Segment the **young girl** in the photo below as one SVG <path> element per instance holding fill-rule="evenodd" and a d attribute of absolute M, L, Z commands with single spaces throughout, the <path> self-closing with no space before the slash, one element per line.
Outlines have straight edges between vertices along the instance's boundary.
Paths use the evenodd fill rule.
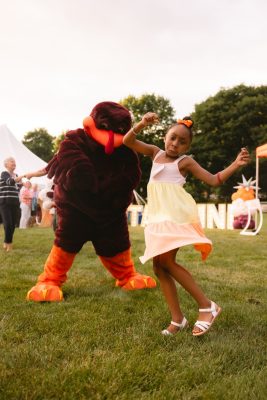
<path fill-rule="evenodd" d="M 153 268 L 160 282 L 161 288 L 171 313 L 172 319 L 170 325 L 161 333 L 165 335 L 172 335 L 187 327 L 188 323 L 180 307 L 175 281 L 179 283 L 197 302 L 199 309 L 199 315 L 192 332 L 195 337 L 205 334 L 210 328 L 221 311 L 221 307 L 207 297 L 188 271 L 176 262 L 176 254 L 181 246 L 193 244 L 196 250 L 201 252 L 204 261 L 211 250 L 211 241 L 206 238 L 200 223 L 196 204 L 192 196 L 182 188 L 189 173 L 211 186 L 218 186 L 226 180 L 240 167 L 246 165 L 249 161 L 249 154 L 245 148 L 241 149 L 235 161 L 222 171 L 214 175 L 203 168 L 192 158 L 186 155 L 191 145 L 193 121 L 187 116 L 169 128 L 164 139 L 165 145 L 165 151 L 153 145 L 137 140 L 136 135 L 145 127 L 158 122 L 157 114 L 149 112 L 143 116 L 142 120 L 124 136 L 123 143 L 137 152 L 152 157 L 153 163 L 148 188 L 148 219 L 145 234 L 146 249 L 144 256 L 140 257 L 142 264 L 153 257 Z"/>

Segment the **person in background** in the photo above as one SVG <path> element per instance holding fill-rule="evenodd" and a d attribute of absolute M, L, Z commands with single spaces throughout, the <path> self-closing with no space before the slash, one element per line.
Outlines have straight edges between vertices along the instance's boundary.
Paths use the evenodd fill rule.
<path fill-rule="evenodd" d="M 38 222 L 37 218 L 38 208 L 38 193 L 39 195 L 38 185 L 35 183 L 33 183 L 32 186 L 32 194 L 31 211 L 31 217 L 35 220 L 36 224 Z"/>
<path fill-rule="evenodd" d="M 143 128 L 158 122 L 158 116 L 154 113 L 148 113 L 123 137 L 123 143 L 136 152 L 149 156 L 153 161 L 148 190 L 148 221 L 145 230 L 145 236 L 146 248 L 144 256 L 140 257 L 142 264 L 152 258 L 154 270 L 158 278 L 172 317 L 170 325 L 162 331 L 162 335 L 172 335 L 187 327 L 188 322 L 181 310 L 176 285 L 176 281 L 194 298 L 199 308 L 199 315 L 192 332 L 193 336 L 201 336 L 208 331 L 221 311 L 221 307 L 209 299 L 188 271 L 181 265 L 176 262 L 176 256 L 180 247 L 191 244 L 202 254 L 202 260 L 206 259 L 211 250 L 211 242 L 205 235 L 201 226 L 195 201 L 183 188 L 188 173 L 209 185 L 214 187 L 222 184 L 237 170 L 248 163 L 250 159 L 247 149 L 242 148 L 234 161 L 222 171 L 213 174 L 203 168 L 191 157 L 187 155 L 193 138 L 192 126 L 193 122 L 190 117 L 180 119 L 168 129 L 164 139 L 165 147 L 164 151 L 154 145 L 137 140 L 136 136 Z"/>
<path fill-rule="evenodd" d="M 19 184 L 23 176 L 19 176 L 15 173 L 16 165 L 15 159 L 13 157 L 9 157 L 4 160 L 4 164 L 5 170 L 1 172 L 0 183 L 0 212 L 3 223 L 4 229 L 4 241 L 3 246 L 4 250 L 8 252 L 12 250 L 13 237 L 16 225 L 16 221 L 18 213 L 19 207 L 19 191 L 21 186 Z"/>
<path fill-rule="evenodd" d="M 19 194 L 21 213 L 21 215 L 19 227 L 21 229 L 26 229 L 28 223 L 31 216 L 31 210 L 32 204 L 33 192 L 31 186 L 32 186 L 30 181 L 26 180 L 23 184 Z"/>

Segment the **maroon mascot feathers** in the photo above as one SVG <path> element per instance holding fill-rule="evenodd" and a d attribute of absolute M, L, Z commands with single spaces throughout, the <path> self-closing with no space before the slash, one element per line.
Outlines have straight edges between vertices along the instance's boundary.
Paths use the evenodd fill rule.
<path fill-rule="evenodd" d="M 55 197 L 58 219 L 55 241 L 44 267 L 44 272 L 39 276 L 37 284 L 28 292 L 27 299 L 35 301 L 59 301 L 63 299 L 61 287 L 67 278 L 67 272 L 71 267 L 76 255 L 87 241 L 91 241 L 102 263 L 116 280 L 116 285 L 126 290 L 142 289 L 156 287 L 155 279 L 137 273 L 132 262 L 126 211 L 132 199 L 132 192 L 139 182 L 141 174 L 137 155 L 122 144 L 123 135 L 131 128 L 131 116 L 127 109 L 114 102 L 101 102 L 94 107 L 89 117 L 84 119 L 84 128 L 68 132 L 60 147 L 59 151 L 49 163 L 46 169 L 47 176 L 54 179 L 55 187 Z"/>

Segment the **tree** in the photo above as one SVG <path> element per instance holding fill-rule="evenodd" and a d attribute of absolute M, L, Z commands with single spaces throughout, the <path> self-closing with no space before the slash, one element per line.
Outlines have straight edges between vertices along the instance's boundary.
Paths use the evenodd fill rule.
<path fill-rule="evenodd" d="M 65 135 L 67 132 L 68 131 L 63 131 L 61 134 L 54 138 L 53 143 L 53 149 L 54 155 L 59 149 L 60 143 L 65 139 Z"/>
<path fill-rule="evenodd" d="M 175 122 L 174 116 L 175 112 L 168 99 L 154 94 L 144 94 L 138 98 L 131 95 L 119 102 L 133 113 L 134 121 L 140 121 L 143 115 L 148 112 L 156 112 L 159 117 L 160 123 L 156 125 L 148 127 L 139 133 L 140 140 L 162 147 L 166 129 Z M 143 155 L 139 155 L 142 173 L 141 181 L 137 189 L 143 197 L 147 197 L 147 190 L 146 188 L 149 178 L 151 166 L 151 160 Z"/>
<path fill-rule="evenodd" d="M 53 148 L 53 143 L 54 137 L 49 134 L 45 128 L 41 128 L 37 129 L 33 130 L 35 131 L 30 131 L 25 134 L 22 143 L 31 151 L 43 160 L 47 162 L 52 158 L 54 153 Z"/>
<path fill-rule="evenodd" d="M 246 178 L 255 177 L 255 151 L 256 147 L 267 142 L 267 86 L 254 87 L 242 85 L 239 85 L 230 89 L 222 89 L 214 96 L 195 106 L 195 112 L 191 114 L 194 121 L 195 136 L 192 143 L 191 150 L 196 160 L 205 168 L 214 173 L 224 169 L 229 163 L 235 159 L 241 147 L 247 147 L 252 157 L 252 162 L 240 172 L 235 173 L 226 183 L 215 190 L 220 200 L 229 201 L 235 185 L 241 180 L 241 174 L 244 174 Z M 207 186 L 193 178 L 189 178 L 189 186 L 194 195 L 194 198 L 199 201 L 205 201 L 209 200 L 212 192 L 214 193 L 214 189 Z M 267 192 L 267 162 L 262 161 L 266 168 L 261 168 L 261 193 Z"/>

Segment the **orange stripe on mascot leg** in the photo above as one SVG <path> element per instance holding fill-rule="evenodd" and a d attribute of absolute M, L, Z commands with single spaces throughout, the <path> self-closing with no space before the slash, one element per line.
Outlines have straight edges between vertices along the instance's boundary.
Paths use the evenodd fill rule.
<path fill-rule="evenodd" d="M 30 300 L 38 302 L 47 301 L 63 301 L 63 294 L 61 290 L 62 284 L 66 281 L 67 277 L 67 273 L 71 267 L 73 263 L 76 253 L 69 253 L 58 247 L 54 245 L 51 250 L 44 267 L 44 271 L 38 278 L 37 285 L 32 288 L 27 294 L 27 300 Z"/>
<path fill-rule="evenodd" d="M 137 273 L 134 267 L 133 261 L 131 257 L 131 253 L 130 248 L 112 257 L 99 256 L 101 261 L 107 270 L 111 273 L 113 277 L 117 279 L 116 286 L 118 286 L 125 290 L 138 290 L 148 288 L 152 288 L 156 287 L 156 281 L 152 277 L 144 275 Z"/>

